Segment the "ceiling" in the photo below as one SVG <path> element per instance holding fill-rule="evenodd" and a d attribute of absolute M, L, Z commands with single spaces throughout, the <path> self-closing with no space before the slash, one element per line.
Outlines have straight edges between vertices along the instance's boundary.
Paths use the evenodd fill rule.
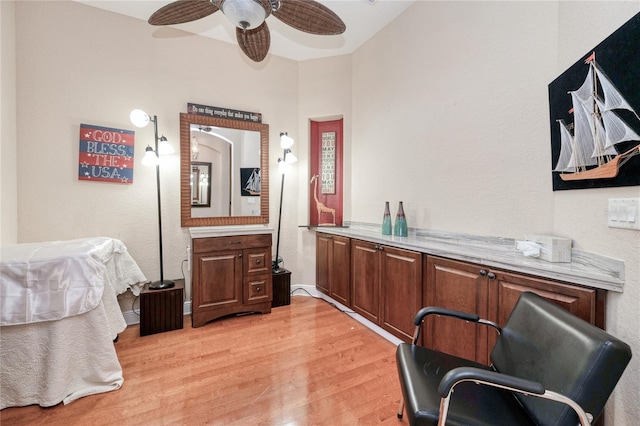
<path fill-rule="evenodd" d="M 267 21 L 271 34 L 270 54 L 276 55 L 299 61 L 348 54 L 352 53 L 411 5 L 416 0 L 318 0 L 335 12 L 345 22 L 346 30 L 343 34 L 334 36 L 311 35 L 292 28 L 278 20 L 275 16 L 268 16 Z M 171 2 L 171 0 L 107 0 L 73 0 L 84 4 L 146 21 L 154 11 Z M 220 11 L 207 17 L 190 23 L 177 25 L 173 27 L 192 33 L 231 43 L 236 44 L 235 28 Z M 159 37 L 165 29 L 158 27 Z"/>

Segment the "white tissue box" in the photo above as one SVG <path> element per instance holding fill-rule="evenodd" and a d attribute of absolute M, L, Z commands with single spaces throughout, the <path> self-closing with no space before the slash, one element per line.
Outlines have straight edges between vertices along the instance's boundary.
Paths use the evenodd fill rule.
<path fill-rule="evenodd" d="M 563 238 L 546 235 L 525 235 L 525 240 L 534 242 L 542 246 L 540 253 L 539 258 L 549 262 L 560 263 L 567 263 L 571 262 L 571 252 L 572 240 L 568 238 Z"/>

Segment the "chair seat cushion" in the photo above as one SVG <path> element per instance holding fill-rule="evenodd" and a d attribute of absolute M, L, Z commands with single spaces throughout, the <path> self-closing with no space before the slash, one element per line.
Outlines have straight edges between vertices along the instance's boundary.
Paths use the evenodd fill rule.
<path fill-rule="evenodd" d="M 407 343 L 401 343 L 398 347 L 396 353 L 397 366 L 405 404 L 405 409 L 410 425 L 437 425 L 441 398 L 437 390 L 442 377 L 454 367 L 469 366 L 490 370 L 487 366 L 468 360 Z M 485 425 L 489 426 L 502 425 L 530 425 L 534 424 L 511 392 L 466 381 L 456 386 L 452 395 L 450 405 L 450 414 L 447 418 L 447 425 Z"/>

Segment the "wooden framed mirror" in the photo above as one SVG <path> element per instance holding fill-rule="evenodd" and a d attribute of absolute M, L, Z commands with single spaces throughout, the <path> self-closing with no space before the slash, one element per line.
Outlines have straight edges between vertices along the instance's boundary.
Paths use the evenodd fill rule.
<path fill-rule="evenodd" d="M 186 227 L 263 224 L 269 224 L 269 168 L 268 161 L 269 129 L 267 124 L 247 122 L 192 114 L 180 113 L 181 226 Z M 209 206 L 193 206 L 192 173 L 194 165 L 211 162 L 208 179 L 210 185 Z M 250 169 L 259 171 L 259 195 L 245 196 L 241 187 L 241 169 Z"/>

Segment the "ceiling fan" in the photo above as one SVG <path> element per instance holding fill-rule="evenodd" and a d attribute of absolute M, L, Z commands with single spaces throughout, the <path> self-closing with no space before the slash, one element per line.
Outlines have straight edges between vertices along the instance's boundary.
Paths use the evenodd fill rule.
<path fill-rule="evenodd" d="M 221 10 L 236 26 L 236 35 L 238 43 L 243 52 L 253 61 L 260 62 L 266 57 L 270 46 L 270 33 L 265 19 L 271 14 L 290 26 L 304 32 L 320 35 L 333 35 L 342 34 L 346 28 L 344 22 L 330 9 L 314 0 L 178 0 L 164 6 L 153 13 L 148 22 L 153 25 L 171 25 L 189 22 L 200 19 Z"/>

